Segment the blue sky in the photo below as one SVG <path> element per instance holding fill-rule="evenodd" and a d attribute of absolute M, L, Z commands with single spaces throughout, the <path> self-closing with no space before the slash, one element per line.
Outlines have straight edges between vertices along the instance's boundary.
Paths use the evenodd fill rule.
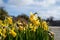
<path fill-rule="evenodd" d="M 39 14 L 37 15 L 45 19 L 51 16 L 52 16 L 56 19 L 60 20 L 60 0 L 0 0 L 0 8 L 1 6 L 5 8 L 6 11 L 8 11 L 9 15 L 13 15 L 16 16 L 21 14 L 24 13 L 28 15 L 31 13 L 29 12 L 33 12 L 33 13 L 37 12 Z"/>

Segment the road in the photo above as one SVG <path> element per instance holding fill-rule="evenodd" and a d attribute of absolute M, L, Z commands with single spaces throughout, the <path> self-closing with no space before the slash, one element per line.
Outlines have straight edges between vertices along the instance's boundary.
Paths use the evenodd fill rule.
<path fill-rule="evenodd" d="M 49 28 L 51 29 L 49 30 L 55 33 L 54 36 L 54 40 L 60 40 L 60 27 L 53 26 L 55 27 L 51 26 Z"/>

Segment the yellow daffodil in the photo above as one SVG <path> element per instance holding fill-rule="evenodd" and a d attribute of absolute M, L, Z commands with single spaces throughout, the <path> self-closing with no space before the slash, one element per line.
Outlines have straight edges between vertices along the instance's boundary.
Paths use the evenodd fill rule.
<path fill-rule="evenodd" d="M 29 28 L 31 28 L 32 30 L 33 26 L 31 22 Z"/>
<path fill-rule="evenodd" d="M 14 37 L 16 37 L 17 34 L 15 34 L 17 33 L 12 30 L 11 29 L 9 33 Z"/>
<path fill-rule="evenodd" d="M 36 18 L 33 16 L 35 16 L 31 11 L 30 16 L 30 21 L 33 21 L 33 18 Z"/>
<path fill-rule="evenodd" d="M 7 25 L 6 24 L 2 24 L 2 27 L 6 27 Z"/>
<path fill-rule="evenodd" d="M 34 25 L 38 26 L 40 23 L 37 17 L 38 16 L 35 16 L 32 12 L 30 16 L 30 20 Z"/>
<path fill-rule="evenodd" d="M 30 21 L 33 21 L 38 19 L 35 14 L 31 13 L 29 14 L 31 14 L 30 17 Z"/>
<path fill-rule="evenodd" d="M 23 26 L 20 26 L 19 29 L 20 31 L 24 30 Z"/>
<path fill-rule="evenodd" d="M 7 17 L 9 24 L 12 24 L 13 23 L 12 18 L 13 17 Z"/>
<path fill-rule="evenodd" d="M 15 28 L 16 27 L 12 26 L 12 30 L 15 30 Z"/>
<path fill-rule="evenodd" d="M 33 31 L 35 32 L 37 28 L 35 25 L 32 30 Z"/>
<path fill-rule="evenodd" d="M 44 30 L 48 30 L 48 26 L 45 20 L 44 22 L 43 20 L 42 25 L 44 29 Z"/>
<path fill-rule="evenodd" d="M 5 29 L 0 29 L 0 33 L 3 38 L 6 38 L 6 33 Z"/>
<path fill-rule="evenodd" d="M 40 24 L 39 20 L 35 20 L 37 21 L 33 21 L 34 25 L 39 26 Z"/>

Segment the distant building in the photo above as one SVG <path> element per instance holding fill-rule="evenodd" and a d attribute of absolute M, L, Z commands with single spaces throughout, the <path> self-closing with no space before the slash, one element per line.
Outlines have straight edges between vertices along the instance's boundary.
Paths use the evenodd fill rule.
<path fill-rule="evenodd" d="M 51 20 L 53 21 L 49 20 L 45 20 L 48 22 L 49 22 L 49 26 L 60 26 L 60 20 Z"/>

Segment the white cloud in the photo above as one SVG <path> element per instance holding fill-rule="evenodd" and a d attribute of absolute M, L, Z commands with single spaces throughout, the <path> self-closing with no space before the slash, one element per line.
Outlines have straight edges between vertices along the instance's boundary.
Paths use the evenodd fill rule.
<path fill-rule="evenodd" d="M 59 15 L 60 17 L 60 11 L 57 9 L 52 9 L 50 10 L 44 11 L 40 11 L 38 12 L 40 17 L 44 18 L 45 19 L 51 17 L 51 16 L 55 18 L 53 19 L 57 19 L 55 20 L 60 19 Z"/>
<path fill-rule="evenodd" d="M 0 1 L 0 7 L 3 6 L 4 6 L 4 2 L 1 0 Z"/>
<path fill-rule="evenodd" d="M 39 2 L 37 0 L 35 1 L 34 0 L 10 0 L 7 2 L 7 4 L 4 4 L 2 0 L 0 0 L 0 5 L 5 5 L 5 7 L 9 7 L 15 10 L 15 11 L 21 12 L 22 11 L 22 12 L 30 12 L 30 11 L 34 11 L 35 12 L 41 13 L 39 14 L 42 18 L 48 18 L 49 16 L 54 16 L 56 19 L 59 19 L 59 16 L 60 16 L 60 6 L 57 6 L 55 5 L 57 1 L 59 1 L 59 0 L 43 0 L 43 1 L 39 1 Z M 19 14 L 19 13 L 16 13 Z M 37 1 L 37 2 L 36 1 Z M 15 8 L 15 9 L 14 8 Z M 10 11 L 11 11 L 11 10 Z"/>
<path fill-rule="evenodd" d="M 8 3 L 8 4 L 12 5 L 21 6 L 25 6 L 30 4 L 34 1 L 32 0 L 9 0 Z"/>
<path fill-rule="evenodd" d="M 31 5 L 35 5 L 42 6 L 46 7 L 52 4 L 55 4 L 56 0 L 44 0 L 40 2 L 37 2 L 33 0 L 17 0 L 19 1 L 15 0 L 9 0 L 8 3 L 9 4 L 18 6 L 22 6 Z"/>
<path fill-rule="evenodd" d="M 40 5 L 46 7 L 50 6 L 56 3 L 56 0 L 45 0 L 41 2 Z"/>
<path fill-rule="evenodd" d="M 4 1 L 0 0 L 0 4 L 4 3 L 2 2 Z"/>

